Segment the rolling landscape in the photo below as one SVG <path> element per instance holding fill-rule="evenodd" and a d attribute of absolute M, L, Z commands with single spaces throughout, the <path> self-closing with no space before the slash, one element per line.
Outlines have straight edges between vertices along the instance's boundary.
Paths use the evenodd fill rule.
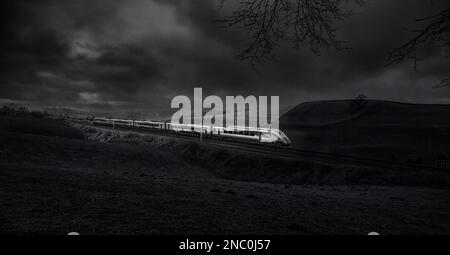
<path fill-rule="evenodd" d="M 280 123 L 281 129 L 291 138 L 293 147 L 311 150 L 358 156 L 401 162 L 433 164 L 435 160 L 450 159 L 450 105 L 433 105 L 413 104 L 383 101 L 365 101 L 360 109 L 353 111 L 351 107 L 354 100 L 337 100 L 335 101 L 323 101 L 303 103 L 295 107 L 282 116 Z"/>
<path fill-rule="evenodd" d="M 317 1 L 295 0 L 16 0 L 2 2 L 0 65 L 0 235 L 41 235 L 72 236 L 149 235 L 142 239 L 144 251 L 183 254 L 277 254 L 280 248 L 291 248 L 293 254 L 301 254 L 309 244 L 317 253 L 324 246 L 336 254 L 338 245 L 363 251 L 371 247 L 392 251 L 376 242 L 387 241 L 403 248 L 422 245 L 429 254 L 438 246 L 416 240 L 363 237 L 369 235 L 450 235 L 450 5 L 448 0 L 321 0 Z M 104 243 L 91 239 L 102 248 L 123 244 L 120 236 Z M 40 246 L 55 248 L 53 239 L 49 245 L 36 238 Z M 17 239 L 20 243 L 12 247 L 37 247 Z M 358 237 L 328 238 L 323 235 L 349 235 Z M 274 244 L 261 248 L 261 238 Z M 311 241 L 308 235 L 318 235 L 317 244 Z M 126 250 L 138 246 L 126 243 Z M 231 248 L 219 247 L 228 241 Z"/>
<path fill-rule="evenodd" d="M 444 234 L 450 232 L 448 217 L 450 210 L 450 172 L 446 170 L 411 170 L 355 165 L 345 163 L 337 164 L 301 159 L 290 159 L 247 152 L 183 138 L 95 127 L 34 114 L 3 112 L 1 119 L 0 197 L 2 212 L 0 217 L 1 231 L 7 233 L 63 234 L 74 231 L 84 234 L 168 234 L 179 233 L 202 234 L 365 234 L 374 231 L 384 234 Z M 388 102 L 370 102 L 362 112 L 352 116 L 346 115 L 348 101 L 333 102 L 317 102 L 301 104 L 283 116 L 281 122 L 291 138 L 293 146 L 310 149 L 332 148 L 331 152 L 339 152 L 342 147 L 339 140 L 326 139 L 321 136 L 330 136 L 333 129 L 337 132 L 349 131 L 347 146 L 351 140 L 355 147 L 365 147 L 367 151 L 375 151 L 384 146 L 383 152 L 395 153 L 398 146 L 409 147 L 414 153 L 425 152 L 418 141 L 409 141 L 400 135 L 397 145 L 379 143 L 372 146 L 366 141 L 376 135 L 385 134 L 377 128 L 367 129 L 361 134 L 361 126 L 372 122 L 395 131 L 386 135 L 391 137 L 407 127 L 398 124 L 395 109 L 401 110 L 405 107 L 415 107 L 417 112 L 409 121 L 403 116 L 402 123 L 407 123 L 413 135 L 427 128 L 447 126 L 446 120 L 427 116 L 427 108 L 436 106 L 407 105 Z M 435 150 L 430 155 L 438 154 L 448 143 L 442 142 L 447 136 L 433 133 Z M 383 111 L 383 107 L 389 107 L 390 116 L 383 120 L 376 111 Z M 329 107 L 329 103 L 342 105 L 342 114 L 337 113 L 338 107 Z M 309 132 L 313 125 L 324 132 Z M 333 109 L 334 119 L 330 118 L 328 109 Z M 442 106 L 443 115 L 450 108 Z"/>

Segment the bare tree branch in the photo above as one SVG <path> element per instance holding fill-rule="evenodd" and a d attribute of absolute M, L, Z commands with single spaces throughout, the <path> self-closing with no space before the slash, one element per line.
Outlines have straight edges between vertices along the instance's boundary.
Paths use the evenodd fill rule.
<path fill-rule="evenodd" d="M 333 22 L 344 19 L 354 13 L 342 11 L 341 5 L 344 0 L 235 0 L 239 6 L 231 15 L 217 21 L 229 27 L 238 26 L 246 30 L 251 38 L 247 46 L 237 57 L 238 59 L 248 61 L 252 67 L 265 60 L 275 60 L 272 52 L 280 41 L 288 41 L 297 49 L 305 46 L 318 55 L 321 48 L 333 48 L 337 50 L 343 50 L 342 42 L 336 38 L 336 29 L 332 26 Z M 363 4 L 361 0 L 354 0 L 359 5 Z M 221 0 L 222 5 L 225 0 Z"/>
<path fill-rule="evenodd" d="M 418 63 L 421 59 L 416 52 L 421 48 L 428 45 L 434 45 L 445 50 L 445 57 L 450 59 L 450 9 L 446 9 L 439 13 L 428 17 L 416 20 L 417 22 L 425 24 L 420 29 L 412 31 L 416 33 L 416 35 L 408 41 L 399 47 L 389 52 L 386 59 L 387 61 L 387 65 L 398 64 L 406 60 L 410 60 L 414 61 L 414 67 L 417 71 Z M 450 78 L 445 78 L 440 84 L 434 87 L 441 87 L 450 86 Z"/>

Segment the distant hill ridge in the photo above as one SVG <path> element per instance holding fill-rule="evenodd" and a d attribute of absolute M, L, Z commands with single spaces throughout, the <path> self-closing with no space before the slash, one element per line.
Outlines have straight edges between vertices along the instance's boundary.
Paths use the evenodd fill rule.
<path fill-rule="evenodd" d="M 403 125 L 432 126 L 450 126 L 450 105 L 436 104 L 417 104 L 377 100 L 365 100 L 361 109 L 356 111 L 352 110 L 352 103 L 355 100 L 329 100 L 327 101 L 317 101 L 301 103 L 290 110 L 281 117 L 279 125 L 283 128 L 306 127 L 316 127 L 338 125 Z"/>

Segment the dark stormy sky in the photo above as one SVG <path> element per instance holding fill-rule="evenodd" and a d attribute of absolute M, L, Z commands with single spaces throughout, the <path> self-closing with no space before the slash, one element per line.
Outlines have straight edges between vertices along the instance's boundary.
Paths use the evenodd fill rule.
<path fill-rule="evenodd" d="M 415 28 L 414 19 L 438 12 L 447 1 L 434 1 L 434 6 L 423 0 L 369 0 L 363 7 L 355 9 L 361 14 L 335 25 L 340 28 L 339 38 L 348 41 L 352 49 L 344 52 L 324 50 L 319 58 L 305 49 L 295 50 L 289 45 L 283 45 L 275 51 L 278 62 L 265 64 L 259 67 L 260 74 L 253 71 L 247 63 L 238 61 L 234 57 L 244 48 L 248 38 L 242 30 L 221 28 L 212 21 L 221 17 L 228 9 L 233 8 L 233 0 L 228 0 L 224 10 L 218 9 L 219 1 L 209 0 L 125 0 L 121 1 L 103 0 L 62 0 L 26 1 L 19 0 L 2 3 L 2 32 L 0 102 L 16 102 L 39 106 L 60 106 L 91 110 L 134 110 L 165 113 L 169 110 L 172 97 L 179 94 L 191 95 L 195 86 L 204 87 L 204 95 L 279 95 L 281 107 L 285 108 L 305 101 L 316 100 L 351 98 L 363 92 L 370 98 L 425 103 L 450 103 L 450 88 L 432 89 L 447 73 L 449 62 L 443 58 L 444 52 L 430 49 L 422 53 L 425 60 L 419 63 L 419 71 L 415 73 L 411 62 L 385 68 L 384 56 L 387 51 L 399 45 L 412 35 L 405 28 Z"/>

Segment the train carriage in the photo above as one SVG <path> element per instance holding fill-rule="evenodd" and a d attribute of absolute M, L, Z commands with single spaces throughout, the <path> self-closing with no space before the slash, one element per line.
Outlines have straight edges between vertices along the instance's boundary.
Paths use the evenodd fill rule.
<path fill-rule="evenodd" d="M 103 125 L 115 127 L 122 127 L 138 129 L 154 130 L 154 131 L 198 134 L 206 137 L 236 140 L 244 140 L 261 143 L 270 144 L 289 145 L 291 140 L 279 129 L 230 126 L 226 127 L 189 124 L 185 124 L 162 122 L 141 120 L 137 121 L 135 120 L 119 119 L 97 118 L 99 117 L 93 119 L 93 125 Z"/>
<path fill-rule="evenodd" d="M 148 121 L 134 121 L 134 125 L 136 128 L 143 129 L 160 130 L 164 129 L 164 124 L 166 124 L 162 122 Z"/>

